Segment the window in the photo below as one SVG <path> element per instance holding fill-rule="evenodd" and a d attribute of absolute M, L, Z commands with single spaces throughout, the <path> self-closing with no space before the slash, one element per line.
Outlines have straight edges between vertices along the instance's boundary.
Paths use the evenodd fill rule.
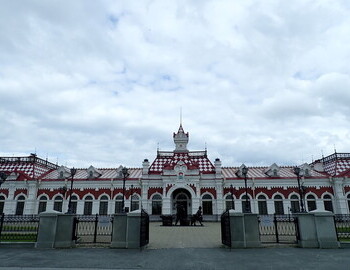
<path fill-rule="evenodd" d="M 65 172 L 61 171 L 59 173 L 59 179 L 63 179 L 64 177 L 64 173 Z"/>
<path fill-rule="evenodd" d="M 212 205 L 212 198 L 209 194 L 205 194 L 202 198 L 202 205 L 203 211 L 203 215 L 211 215 L 213 214 Z"/>
<path fill-rule="evenodd" d="M 258 210 L 260 215 L 267 215 L 268 213 L 267 208 L 267 204 L 266 197 L 263 195 L 259 195 L 257 199 L 258 199 Z"/>
<path fill-rule="evenodd" d="M 89 177 L 91 180 L 94 176 L 93 175 L 93 171 L 89 171 Z"/>
<path fill-rule="evenodd" d="M 47 205 L 47 200 L 46 196 L 42 196 L 39 198 L 38 213 L 39 214 L 46 211 Z"/>
<path fill-rule="evenodd" d="M 100 200 L 99 214 L 102 215 L 107 215 L 108 213 L 108 197 L 105 195 L 101 197 Z"/>
<path fill-rule="evenodd" d="M 131 207 L 130 211 L 133 211 L 139 209 L 139 196 L 136 194 L 135 194 L 131 196 Z"/>
<path fill-rule="evenodd" d="M 123 204 L 122 200 L 123 202 L 123 197 L 122 195 L 118 195 L 117 197 L 116 195 L 115 204 L 115 213 L 122 213 L 123 211 L 123 205 L 121 204 Z"/>
<path fill-rule="evenodd" d="M 158 194 L 157 194 L 153 196 L 152 201 L 152 215 L 161 215 L 162 211 L 162 197 Z"/>
<path fill-rule="evenodd" d="M 283 199 L 281 195 L 276 195 L 274 198 L 275 214 L 282 215 L 284 214 L 283 201 Z"/>
<path fill-rule="evenodd" d="M 273 169 L 273 176 L 276 177 L 278 176 L 277 171 L 277 169 Z"/>
<path fill-rule="evenodd" d="M 25 201 L 25 197 L 22 195 L 18 197 L 17 202 L 15 214 L 18 215 L 23 215 L 24 211 Z"/>
<path fill-rule="evenodd" d="M 5 196 L 1 195 L 0 196 L 0 214 L 2 214 L 4 210 L 5 198 Z"/>
<path fill-rule="evenodd" d="M 348 205 L 349 211 L 350 213 L 350 194 L 348 194 L 347 197 Z"/>
<path fill-rule="evenodd" d="M 84 215 L 92 215 L 93 198 L 93 197 L 89 195 L 90 196 L 85 197 L 84 208 Z"/>
<path fill-rule="evenodd" d="M 332 196 L 331 198 L 331 196 L 327 194 L 326 196 L 325 194 L 323 198 L 324 202 L 324 207 L 326 211 L 330 211 L 333 212 Z"/>
<path fill-rule="evenodd" d="M 233 209 L 235 209 L 235 205 L 233 196 L 230 194 L 226 196 L 225 202 L 226 210 Z"/>
<path fill-rule="evenodd" d="M 297 195 L 293 195 L 290 197 L 291 203 L 291 208 L 290 208 L 292 213 L 296 213 L 300 212 L 300 210 L 299 197 Z"/>
<path fill-rule="evenodd" d="M 241 201 L 242 199 L 242 211 L 243 213 L 247 213 L 247 212 L 249 213 L 251 208 L 250 203 L 250 201 L 249 196 L 243 195 Z"/>
<path fill-rule="evenodd" d="M 308 195 L 307 198 L 307 203 L 308 211 L 311 211 L 316 210 L 316 200 L 314 196 L 312 195 Z"/>
<path fill-rule="evenodd" d="M 57 196 L 54 201 L 54 210 L 57 211 L 62 212 L 63 202 L 63 197 L 61 196 Z"/>
<path fill-rule="evenodd" d="M 73 214 L 76 214 L 77 212 L 77 207 L 78 197 L 76 195 L 72 195 L 71 200 L 71 210 Z"/>

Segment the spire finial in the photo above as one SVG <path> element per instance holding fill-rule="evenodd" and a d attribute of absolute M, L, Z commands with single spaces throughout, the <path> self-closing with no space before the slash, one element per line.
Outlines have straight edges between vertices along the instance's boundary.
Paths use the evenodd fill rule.
<path fill-rule="evenodd" d="M 180 124 L 182 127 L 182 107 L 180 107 Z"/>
<path fill-rule="evenodd" d="M 337 153 L 336 149 L 336 145 L 334 143 L 334 152 Z"/>

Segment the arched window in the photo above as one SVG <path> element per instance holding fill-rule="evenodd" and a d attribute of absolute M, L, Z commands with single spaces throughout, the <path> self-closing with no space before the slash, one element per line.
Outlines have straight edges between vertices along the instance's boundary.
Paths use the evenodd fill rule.
<path fill-rule="evenodd" d="M 116 195 L 115 202 L 115 213 L 122 213 L 123 211 L 123 204 L 122 206 L 123 197 L 122 195 L 118 195 L 117 197 Z"/>
<path fill-rule="evenodd" d="M 102 215 L 107 215 L 108 213 L 108 200 L 109 200 L 107 196 L 105 195 L 103 195 L 100 199 L 99 214 Z"/>
<path fill-rule="evenodd" d="M 46 211 L 47 205 L 47 198 L 46 196 L 42 196 L 39 198 L 38 213 L 39 214 Z"/>
<path fill-rule="evenodd" d="M 152 215 L 161 215 L 162 211 L 162 197 L 158 194 L 157 194 L 152 197 Z"/>
<path fill-rule="evenodd" d="M 243 213 L 247 213 L 247 212 L 249 213 L 251 208 L 249 196 L 243 195 L 241 199 L 242 201 L 242 211 Z"/>
<path fill-rule="evenodd" d="M 1 195 L 0 196 L 0 214 L 2 214 L 4 210 L 5 198 L 5 196 Z"/>
<path fill-rule="evenodd" d="M 59 173 L 59 179 L 64 179 L 64 173 L 65 172 L 61 171 Z"/>
<path fill-rule="evenodd" d="M 139 209 L 139 204 L 140 206 L 139 200 L 140 200 L 138 195 L 137 194 L 133 194 L 131 197 L 131 207 L 130 211 L 133 211 Z"/>
<path fill-rule="evenodd" d="M 282 215 L 284 214 L 283 201 L 283 199 L 281 195 L 276 195 L 274 198 L 275 214 Z"/>
<path fill-rule="evenodd" d="M 326 211 L 330 211 L 333 212 L 333 210 L 332 197 L 328 194 L 326 194 L 326 196 L 325 194 L 323 198 L 324 202 L 324 207 Z"/>
<path fill-rule="evenodd" d="M 71 200 L 71 210 L 73 214 L 76 214 L 77 212 L 77 207 L 78 197 L 76 195 L 72 195 Z"/>
<path fill-rule="evenodd" d="M 228 194 L 225 199 L 225 202 L 226 210 L 233 209 L 235 209 L 235 205 L 234 198 L 231 194 Z"/>
<path fill-rule="evenodd" d="M 292 213 L 296 213 L 300 212 L 300 210 L 299 197 L 297 195 L 293 194 L 290 198 L 291 207 L 290 208 Z"/>
<path fill-rule="evenodd" d="M 59 195 L 60 196 L 56 196 L 54 202 L 54 210 L 57 211 L 62 212 L 63 202 L 63 197 Z"/>
<path fill-rule="evenodd" d="M 92 215 L 93 198 L 93 197 L 89 195 L 85 197 L 84 206 L 84 215 Z"/>
<path fill-rule="evenodd" d="M 18 215 L 23 215 L 24 211 L 25 201 L 25 196 L 22 195 L 18 197 L 17 202 L 15 214 Z"/>
<path fill-rule="evenodd" d="M 213 214 L 212 199 L 211 195 L 207 194 L 205 194 L 202 198 L 202 205 L 203 211 L 203 215 L 211 215 Z"/>
<path fill-rule="evenodd" d="M 267 204 L 266 197 L 263 195 L 259 195 L 257 199 L 258 199 L 258 210 L 260 215 L 267 215 L 268 213 L 267 208 Z"/>
<path fill-rule="evenodd" d="M 316 200 L 314 196 L 310 194 L 311 195 L 308 195 L 306 199 L 307 199 L 308 212 L 309 211 L 317 210 L 316 209 Z"/>

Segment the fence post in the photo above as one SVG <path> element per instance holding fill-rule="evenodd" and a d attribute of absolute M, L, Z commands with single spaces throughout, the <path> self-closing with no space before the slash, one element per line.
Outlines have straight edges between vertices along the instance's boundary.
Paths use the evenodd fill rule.
<path fill-rule="evenodd" d="M 94 239 L 93 243 L 96 243 L 97 233 L 98 218 L 98 214 L 97 213 L 95 217 L 95 221 L 94 226 L 95 224 L 94 231 Z"/>
<path fill-rule="evenodd" d="M 277 221 L 276 214 L 274 214 L 274 224 L 275 228 L 276 242 L 279 243 L 279 237 L 278 232 Z"/>
<path fill-rule="evenodd" d="M 4 220 L 4 218 L 5 214 L 3 213 L 1 214 L 0 229 L 0 243 L 1 241 L 1 237 Z"/>

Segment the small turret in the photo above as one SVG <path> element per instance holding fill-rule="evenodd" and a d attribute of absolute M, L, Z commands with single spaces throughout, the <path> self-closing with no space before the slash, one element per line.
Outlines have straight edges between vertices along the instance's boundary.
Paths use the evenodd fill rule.
<path fill-rule="evenodd" d="M 216 158 L 214 163 L 216 175 L 219 176 L 221 173 L 221 168 L 222 164 L 220 159 L 218 158 Z"/>
<path fill-rule="evenodd" d="M 150 164 L 148 160 L 149 159 L 144 159 L 144 160 L 142 164 L 143 167 L 142 174 L 148 174 L 148 169 L 149 171 Z"/>
<path fill-rule="evenodd" d="M 189 139 L 189 134 L 184 132 L 182 125 L 181 123 L 178 132 L 173 134 L 174 142 L 176 147 L 174 151 L 175 152 L 188 152 L 187 146 Z"/>

